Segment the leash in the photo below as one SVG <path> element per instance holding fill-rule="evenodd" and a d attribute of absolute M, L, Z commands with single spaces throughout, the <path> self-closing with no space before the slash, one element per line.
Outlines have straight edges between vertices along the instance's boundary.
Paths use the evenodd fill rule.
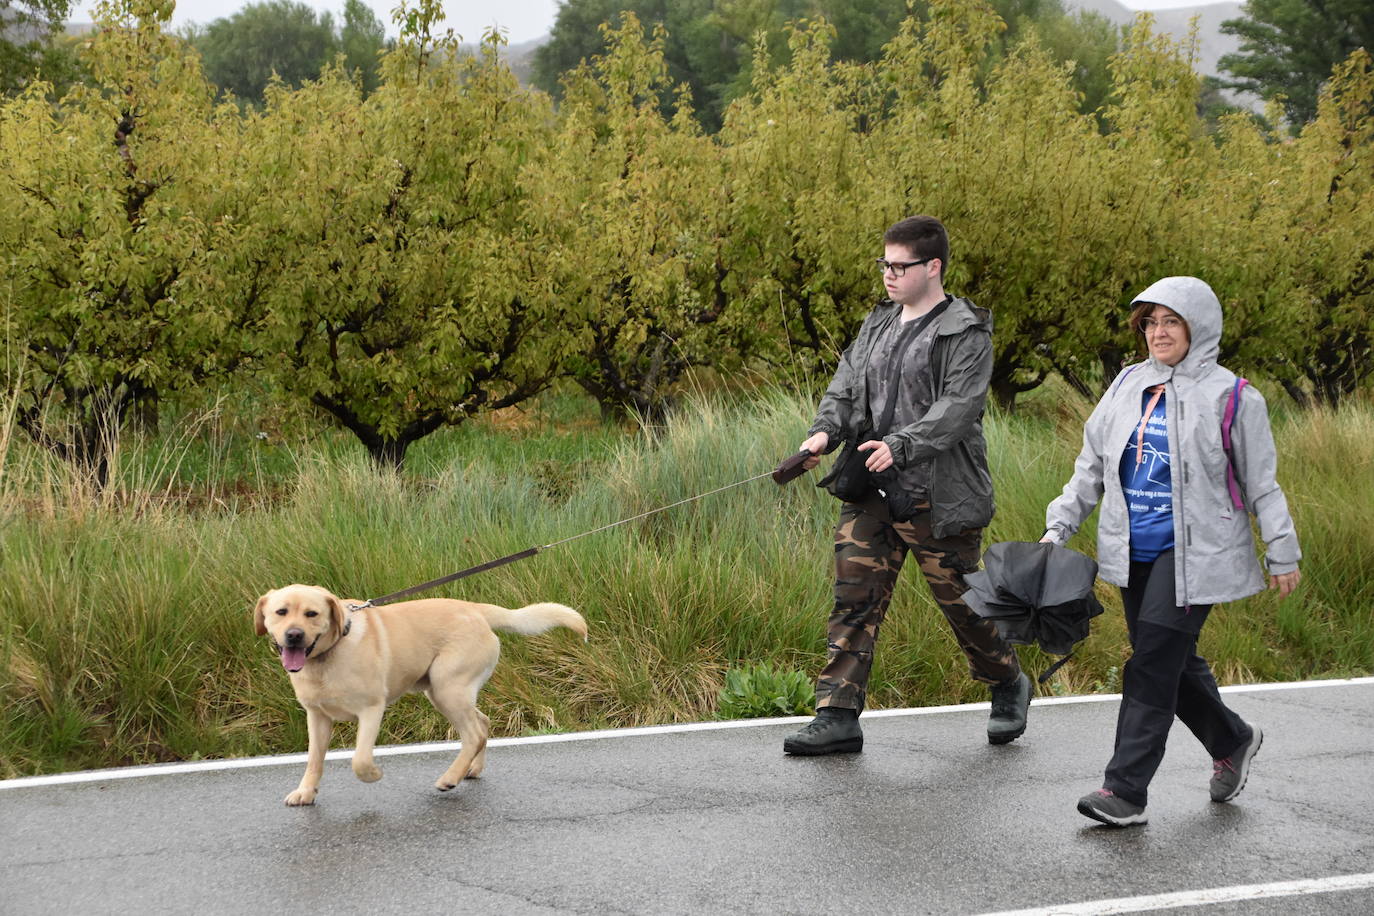
<path fill-rule="evenodd" d="M 613 528 L 770 476 L 781 486 L 805 472 L 804 461 L 813 455 L 809 451 L 803 450 L 783 461 L 775 469 L 626 518 L 541 546 L 532 547 L 417 585 L 356 605 L 349 605 L 348 610 L 353 611 L 389 604 L 403 597 L 431 589 L 469 576 L 536 555 L 540 552 L 581 538 Z"/>

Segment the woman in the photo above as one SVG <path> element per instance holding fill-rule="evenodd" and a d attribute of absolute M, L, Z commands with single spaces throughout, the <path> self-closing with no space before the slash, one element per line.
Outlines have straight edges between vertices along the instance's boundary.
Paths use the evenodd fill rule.
<path fill-rule="evenodd" d="M 1214 761 L 1211 800 L 1225 803 L 1240 793 L 1263 734 L 1224 705 L 1207 662 L 1195 653 L 1197 636 L 1212 606 L 1260 592 L 1265 587 L 1248 516 L 1257 517 L 1272 586 L 1285 598 L 1298 586 L 1300 550 L 1285 498 L 1275 479 L 1276 455 L 1264 397 L 1216 362 L 1222 326 L 1221 305 L 1209 285 L 1193 277 L 1168 277 L 1150 286 L 1134 300 L 1130 325 L 1145 338 L 1150 358 L 1123 370 L 1089 417 L 1072 478 L 1047 509 L 1045 541 L 1064 545 L 1099 502 L 1098 559 L 1100 577 L 1121 588 L 1132 654 L 1125 667 L 1114 754 L 1105 771 L 1104 787 L 1078 800 L 1080 813 L 1114 827 L 1146 823 L 1147 788 L 1162 758 L 1175 714 L 1206 747 Z"/>

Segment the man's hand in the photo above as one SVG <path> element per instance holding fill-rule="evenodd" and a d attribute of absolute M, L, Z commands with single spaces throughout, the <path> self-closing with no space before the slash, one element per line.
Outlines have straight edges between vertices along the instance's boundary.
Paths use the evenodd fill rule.
<path fill-rule="evenodd" d="M 857 446 L 858 451 L 870 451 L 871 453 L 865 463 L 865 467 L 872 473 L 877 473 L 885 470 L 893 466 L 893 458 L 889 447 L 883 440 L 870 440 Z"/>
<path fill-rule="evenodd" d="M 809 451 L 813 455 L 804 461 L 803 466 L 808 470 L 815 468 L 819 464 L 822 455 L 829 445 L 829 438 L 827 432 L 820 431 L 807 438 L 799 447 L 799 451 Z"/>
<path fill-rule="evenodd" d="M 1294 591 L 1300 582 L 1301 576 L 1299 569 L 1288 573 L 1270 576 L 1270 588 L 1278 590 L 1280 600 L 1284 599 Z"/>

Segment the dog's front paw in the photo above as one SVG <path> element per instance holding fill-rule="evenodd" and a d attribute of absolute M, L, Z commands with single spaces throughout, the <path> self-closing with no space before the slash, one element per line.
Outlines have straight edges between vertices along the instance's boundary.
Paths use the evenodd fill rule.
<path fill-rule="evenodd" d="M 435 788 L 439 791 L 446 792 L 454 788 L 457 784 L 456 782 L 449 780 L 447 773 L 445 776 L 441 777 L 436 781 Z"/>
<path fill-rule="evenodd" d="M 366 783 L 370 783 L 380 780 L 383 774 L 381 769 L 373 763 L 369 762 L 364 764 L 355 762 L 353 766 L 353 771 L 358 779 Z"/>
<path fill-rule="evenodd" d="M 311 788 L 299 788 L 285 797 L 285 804 L 288 806 L 304 806 L 313 805 L 317 794 L 317 789 Z"/>

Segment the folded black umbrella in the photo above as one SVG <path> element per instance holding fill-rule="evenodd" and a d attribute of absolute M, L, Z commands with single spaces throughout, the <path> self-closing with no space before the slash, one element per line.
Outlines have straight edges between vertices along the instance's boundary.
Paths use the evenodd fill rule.
<path fill-rule="evenodd" d="M 1064 656 L 1040 677 L 1042 684 L 1068 657 L 1077 643 L 1089 636 L 1089 620 L 1104 611 L 1093 591 L 1098 566 L 1092 558 L 1054 544 L 1011 541 L 992 544 L 983 557 L 984 570 L 964 576 L 970 589 L 962 597 L 979 616 L 992 620 L 1004 638 L 1016 645 L 1038 645 L 1048 653 Z"/>

